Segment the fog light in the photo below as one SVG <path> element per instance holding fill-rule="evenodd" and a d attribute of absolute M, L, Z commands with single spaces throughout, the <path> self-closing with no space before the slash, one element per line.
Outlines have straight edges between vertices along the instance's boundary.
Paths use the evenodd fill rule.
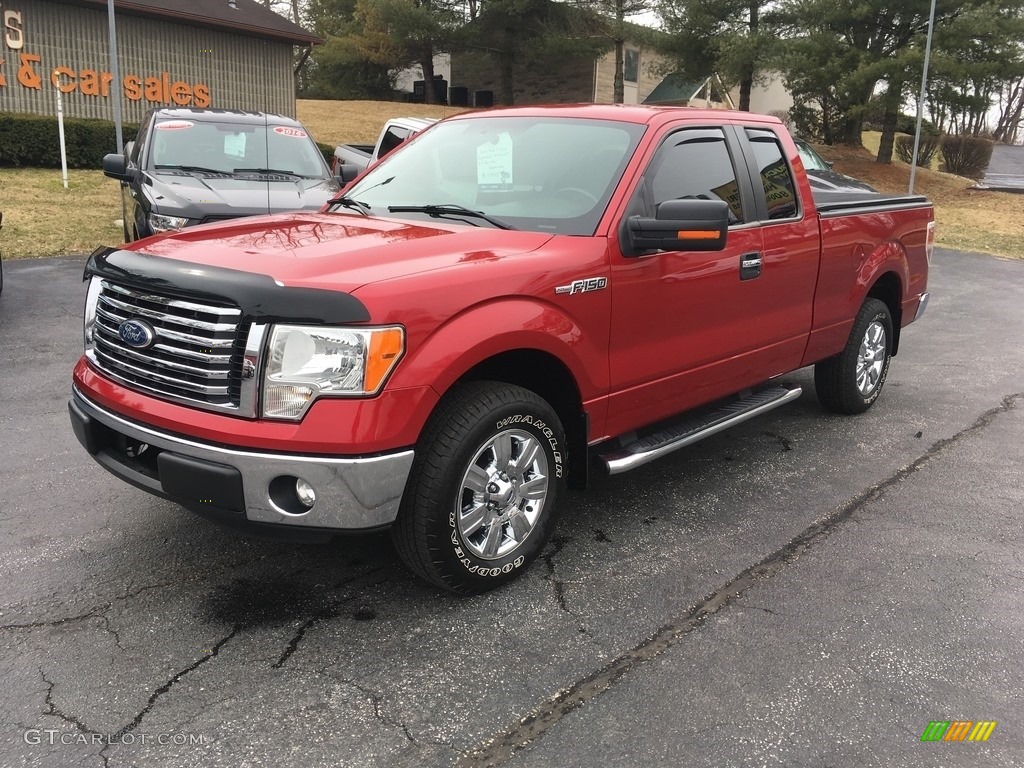
<path fill-rule="evenodd" d="M 295 485 L 296 494 L 300 502 L 307 508 L 311 508 L 315 502 L 316 498 L 316 494 L 312 486 L 301 478 L 297 478 Z"/>

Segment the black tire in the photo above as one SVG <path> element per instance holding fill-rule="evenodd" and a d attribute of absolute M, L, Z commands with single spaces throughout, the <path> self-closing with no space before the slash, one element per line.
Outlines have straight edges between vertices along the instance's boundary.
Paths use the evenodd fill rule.
<path fill-rule="evenodd" d="M 431 417 L 417 445 L 415 457 L 391 538 L 401 559 L 414 573 L 432 584 L 460 594 L 478 594 L 515 579 L 538 556 L 554 530 L 558 500 L 563 490 L 566 460 L 564 431 L 551 405 L 529 390 L 499 382 L 471 382 L 456 388 L 444 398 Z"/>
<path fill-rule="evenodd" d="M 815 385 L 818 398 L 823 407 L 839 414 L 857 414 L 865 412 L 878 398 L 888 373 L 894 336 L 892 317 L 886 304 L 878 299 L 867 298 L 858 313 L 843 352 L 820 362 L 815 367 Z"/>

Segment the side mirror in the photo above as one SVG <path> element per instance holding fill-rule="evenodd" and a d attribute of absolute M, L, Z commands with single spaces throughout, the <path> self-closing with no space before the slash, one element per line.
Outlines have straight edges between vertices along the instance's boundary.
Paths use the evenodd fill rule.
<path fill-rule="evenodd" d="M 669 250 L 712 251 L 725 249 L 729 219 L 729 207 L 725 201 L 696 199 L 667 200 L 659 205 L 655 218 L 635 216 L 628 218 L 625 223 L 625 255 L 639 255 L 645 251 L 658 250 Z"/>
<path fill-rule="evenodd" d="M 342 163 L 337 168 L 337 173 L 336 177 L 340 184 L 344 186 L 352 182 L 360 173 L 360 169 L 354 165 L 346 163 Z"/>
<path fill-rule="evenodd" d="M 126 159 L 123 154 L 115 153 L 111 153 L 104 156 L 102 165 L 104 174 L 108 177 L 123 181 L 127 181 L 131 179 L 131 175 L 127 170 Z"/>

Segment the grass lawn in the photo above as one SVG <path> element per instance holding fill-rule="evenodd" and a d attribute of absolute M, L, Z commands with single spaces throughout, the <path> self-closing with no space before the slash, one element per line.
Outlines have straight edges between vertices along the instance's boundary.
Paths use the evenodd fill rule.
<path fill-rule="evenodd" d="M 0 208 L 4 215 L 3 228 L 0 232 L 0 251 L 5 259 L 90 252 L 100 245 L 116 246 L 123 242 L 122 230 L 115 222 L 121 217 L 118 183 L 103 176 L 102 171 L 84 170 L 69 170 L 69 189 L 63 189 L 60 169 L 22 169 L 0 168 Z"/>
<path fill-rule="evenodd" d="M 121 216 L 117 182 L 104 177 L 100 171 L 70 170 L 68 190 L 62 189 L 59 170 L 2 168 L 0 172 L 0 208 L 4 213 L 4 227 L 0 235 L 0 249 L 6 259 L 89 252 L 99 245 L 119 245 L 122 232 L 116 222 Z M 931 198 L 936 203 L 937 235 L 940 246 L 990 253 L 1004 257 L 1024 258 L 1024 195 L 970 190 L 971 180 L 924 169 L 918 171 L 915 191 Z M 374 142 L 387 118 L 401 116 L 444 117 L 464 110 L 449 107 L 391 102 L 298 100 L 297 115 L 316 140 L 325 144 Z M 896 160 L 891 166 L 875 164 L 873 153 L 865 148 L 817 147 L 824 158 L 835 161 L 836 170 L 864 180 L 884 192 L 906 193 L 910 167 Z M 877 150 L 878 134 L 865 133 L 864 144 Z"/>

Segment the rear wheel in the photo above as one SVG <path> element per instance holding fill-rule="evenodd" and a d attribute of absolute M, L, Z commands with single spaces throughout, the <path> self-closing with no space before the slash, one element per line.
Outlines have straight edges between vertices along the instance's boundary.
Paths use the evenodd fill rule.
<path fill-rule="evenodd" d="M 564 432 L 557 416 L 548 403 L 529 390 L 498 382 L 473 382 L 457 388 L 443 400 L 431 418 L 417 446 L 416 455 L 392 535 L 397 552 L 410 569 L 432 584 L 463 594 L 480 593 L 512 580 L 538 556 L 554 529 L 557 502 L 564 483 Z"/>
<path fill-rule="evenodd" d="M 837 355 L 815 365 L 815 385 L 819 401 L 826 409 L 843 414 L 857 414 L 866 411 L 878 397 L 886 378 L 890 362 L 893 336 L 893 321 L 887 305 L 878 299 L 867 298 L 859 311 L 844 350 Z"/>

